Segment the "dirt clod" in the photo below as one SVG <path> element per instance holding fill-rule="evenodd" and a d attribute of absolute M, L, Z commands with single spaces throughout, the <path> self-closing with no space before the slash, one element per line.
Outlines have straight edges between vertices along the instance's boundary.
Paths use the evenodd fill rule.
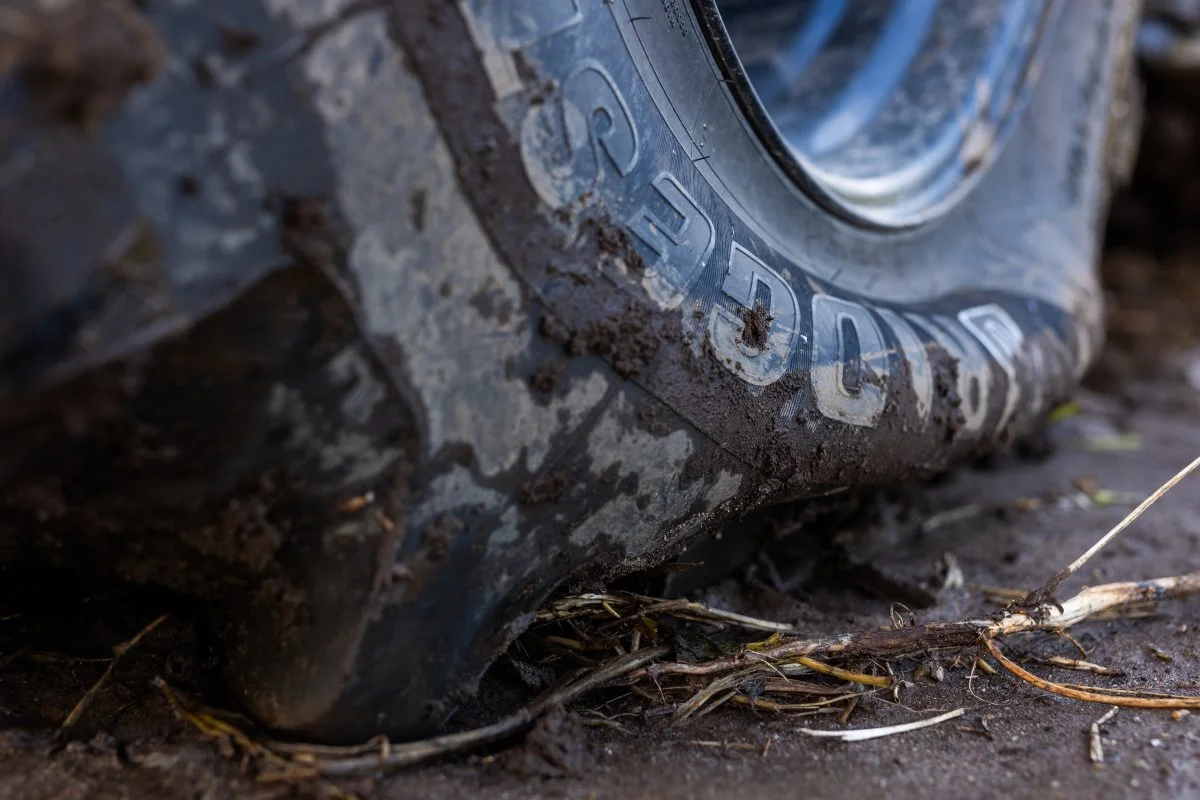
<path fill-rule="evenodd" d="M 558 778 L 577 775 L 590 767 L 595 762 L 588 746 L 586 731 L 578 716 L 559 709 L 540 719 L 527 736 L 524 745 L 507 753 L 506 765 L 511 772 L 522 778 Z"/>
<path fill-rule="evenodd" d="M 448 514 L 440 517 L 425 527 L 423 540 L 424 552 L 430 560 L 437 561 L 445 558 L 449 553 L 455 541 L 466 528 L 461 520 L 454 516 Z"/>
<path fill-rule="evenodd" d="M 539 366 L 530 379 L 530 383 L 535 390 L 544 395 L 549 395 L 553 394 L 565 373 L 565 366 L 559 361 L 548 361 Z"/>
<path fill-rule="evenodd" d="M 744 324 L 741 336 L 742 342 L 749 347 L 759 350 L 766 349 L 772 318 L 763 305 L 756 303 L 753 308 L 742 312 Z"/>
<path fill-rule="evenodd" d="M 424 232 L 426 227 L 426 221 L 428 206 L 428 192 L 422 187 L 414 190 L 410 196 L 409 200 L 410 220 L 414 230 L 419 233 Z"/>
<path fill-rule="evenodd" d="M 519 499 L 522 505 L 527 507 L 556 502 L 562 498 L 567 491 L 570 485 L 571 476 L 569 470 L 559 470 L 546 473 L 525 484 L 519 491 Z"/>
<path fill-rule="evenodd" d="M 647 310 L 639 307 L 630 307 L 625 313 L 592 323 L 568 344 L 569 352 L 592 352 L 609 360 L 617 374 L 624 378 L 631 378 L 642 372 L 657 353 L 660 342 L 658 335 L 653 331 L 651 316 Z"/>
<path fill-rule="evenodd" d="M 602 217 L 586 219 L 583 227 L 585 232 L 591 235 L 602 258 L 621 261 L 627 269 L 636 274 L 644 273 L 646 265 L 644 260 L 624 228 Z"/>
<path fill-rule="evenodd" d="M 603 357 L 611 363 L 616 373 L 623 378 L 631 378 L 642 372 L 657 353 L 662 338 L 654 329 L 654 320 L 649 311 L 628 301 L 621 310 L 605 318 L 591 322 L 575 332 L 553 315 L 547 314 L 542 318 L 539 329 L 544 337 L 561 346 L 568 355 L 579 356 L 590 353 Z"/>
<path fill-rule="evenodd" d="M 245 55 L 257 47 L 261 39 L 255 32 L 224 26 L 220 26 L 219 31 L 222 53 L 232 58 L 237 58 Z"/>
<path fill-rule="evenodd" d="M 36 103 L 49 119 L 88 128 L 115 110 L 132 88 L 153 78 L 164 63 L 164 48 L 153 29 L 129 0 L 94 0 L 47 4 L 25 0 L 4 5 L 6 11 L 23 20 L 22 24 L 0 26 L 0 73 L 18 69 L 30 86 Z"/>
<path fill-rule="evenodd" d="M 299 263 L 316 268 L 327 276 L 344 275 L 346 270 L 345 256 L 349 235 L 344 225 L 328 201 L 320 198 L 281 196 L 272 200 L 279 207 L 281 248 Z"/>

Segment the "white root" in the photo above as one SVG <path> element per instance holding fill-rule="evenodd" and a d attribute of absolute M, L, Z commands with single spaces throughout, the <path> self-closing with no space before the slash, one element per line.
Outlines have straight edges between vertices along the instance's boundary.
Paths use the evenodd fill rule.
<path fill-rule="evenodd" d="M 959 708 L 928 719 L 890 726 L 863 729 L 843 730 L 821 730 L 805 728 L 798 728 L 799 732 L 812 737 L 827 738 L 845 742 L 855 742 L 895 735 L 934 726 L 961 716 L 965 713 L 965 708 Z"/>

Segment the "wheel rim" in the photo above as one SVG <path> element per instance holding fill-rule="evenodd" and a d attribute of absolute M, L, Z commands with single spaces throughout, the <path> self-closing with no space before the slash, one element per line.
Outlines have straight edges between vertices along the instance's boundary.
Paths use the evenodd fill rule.
<path fill-rule="evenodd" d="M 1061 0 L 694 0 L 711 45 L 744 112 L 778 165 L 810 195 L 848 220 L 870 227 L 908 227 L 935 219 L 965 195 L 999 153 L 1033 81 Z"/>

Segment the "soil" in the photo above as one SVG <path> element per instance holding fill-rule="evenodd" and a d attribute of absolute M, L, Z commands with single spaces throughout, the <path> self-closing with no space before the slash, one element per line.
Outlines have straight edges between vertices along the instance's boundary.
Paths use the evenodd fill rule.
<path fill-rule="evenodd" d="M 880 627 L 896 612 L 924 621 L 991 613 L 984 587 L 1034 588 L 1085 549 L 1137 502 L 1200 452 L 1200 387 L 1195 320 L 1200 319 L 1195 216 L 1185 212 L 1198 184 L 1178 167 L 1196 142 L 1194 116 L 1151 81 L 1148 139 L 1133 187 L 1115 206 L 1104 273 L 1110 301 L 1110 346 L 1077 399 L 1078 411 L 1010 449 L 927 483 L 860 498 L 852 515 L 782 511 L 727 533 L 767 543 L 757 552 L 728 559 L 693 595 L 713 605 L 794 623 L 814 635 Z M 1103 727 L 1104 762 L 1089 759 L 1089 729 L 1109 709 L 1047 695 L 1004 673 L 971 675 L 969 655 L 941 652 L 894 661 L 892 667 L 905 681 L 897 698 L 863 700 L 845 723 L 852 728 L 908 722 L 959 707 L 963 717 L 909 734 L 851 744 L 809 738 L 800 728 L 842 728 L 837 716 L 798 717 L 729 706 L 674 728 L 652 703 L 617 692 L 595 693 L 568 712 L 547 716 L 522 742 L 381 779 L 343 782 L 338 787 L 366 797 L 664 797 L 912 795 L 934 796 L 1173 797 L 1200 796 L 1200 715 L 1122 709 Z M 208 741 L 175 716 L 152 680 L 157 676 L 218 708 L 237 707 L 223 692 L 206 632 L 174 600 L 117 587 L 64 586 L 52 576 L 31 575 L 0 593 L 0 798 L 219 797 L 254 798 L 323 796 L 330 788 L 316 783 L 262 784 L 229 743 Z M 1200 695 L 1200 599 L 1164 604 L 1150 616 L 1086 622 L 1071 631 L 1090 661 L 1123 670 L 1122 677 L 1090 676 L 1043 663 L 1051 655 L 1078 655 L 1068 639 L 1040 634 L 1005 642 L 1006 651 L 1040 675 L 1059 681 Z M 1169 495 L 1058 592 L 1065 598 L 1086 584 L 1180 574 L 1200 565 L 1200 494 L 1194 480 Z M 484 695 L 456 719 L 462 727 L 485 722 L 521 703 L 551 679 L 502 661 L 492 672 Z M 69 734 L 57 740 L 53 732 L 108 666 L 113 646 L 127 640 L 164 609 L 173 616 L 125 656 Z M 551 501 L 557 486 L 530 487 L 530 502 Z M 956 565 L 965 585 L 943 587 Z M 598 334 L 585 343 L 591 349 L 608 340 Z"/>
<path fill-rule="evenodd" d="M 557 501 L 566 493 L 570 486 L 571 475 L 569 470 L 558 470 L 546 473 L 522 487 L 519 493 L 520 502 L 526 506 L 533 506 Z"/>
<path fill-rule="evenodd" d="M 852 745 L 812 739 L 797 729 L 839 727 L 836 717 L 797 718 L 739 707 L 717 711 L 678 728 L 627 698 L 600 693 L 574 709 L 613 715 L 613 726 L 591 727 L 593 715 L 549 719 L 522 745 L 405 772 L 382 781 L 347 782 L 343 787 L 371 797 L 511 796 L 516 797 L 724 797 L 752 789 L 759 796 L 794 796 L 798 778 L 813 797 L 884 791 L 899 795 L 968 792 L 980 796 L 1186 796 L 1200 792 L 1200 712 L 1174 719 L 1169 712 L 1121 710 L 1104 729 L 1105 764 L 1089 762 L 1088 730 L 1107 708 L 1051 697 L 1004 674 L 969 677 L 968 660 L 949 652 L 932 656 L 940 671 L 920 656 L 892 663 L 906 681 L 898 701 L 862 702 L 848 722 L 852 728 L 895 724 L 962 707 L 966 715 L 932 729 Z M 1145 384 L 1161 400 L 1128 413 L 1120 402 L 1087 391 L 1080 396 L 1082 411 L 1050 428 L 1054 454 L 1038 461 L 1008 453 L 921 487 L 869 500 L 855 525 L 803 531 L 778 541 L 766 554 L 697 595 L 711 603 L 795 622 L 816 635 L 885 626 L 899 585 L 918 621 L 989 613 L 981 587 L 1032 588 L 1083 550 L 1128 511 L 1129 503 L 1078 505 L 1076 485 L 1144 496 L 1200 451 L 1200 394 L 1176 383 Z M 272 797 L 316 794 L 319 786 L 262 787 L 231 758 L 175 718 L 150 681 L 156 675 L 227 708 L 200 633 L 179 620 L 156 631 L 124 660 L 63 745 L 51 733 L 106 666 L 107 650 L 148 622 L 147 601 L 112 592 L 28 605 L 40 595 L 28 586 L 0 611 L 0 797 Z M 1072 631 L 1092 662 L 1125 670 L 1122 678 L 1091 676 L 1027 660 L 1027 667 L 1056 681 L 1200 694 L 1200 599 L 1163 605 L 1152 617 L 1085 623 Z M 1059 592 L 1065 598 L 1085 584 L 1177 574 L 1200 563 L 1200 494 L 1185 487 L 1173 492 Z M 1008 654 L 1024 659 L 1076 655 L 1069 641 L 1045 634 L 1007 642 Z M 522 692 L 501 674 L 465 722 L 480 721 L 525 699 Z M 965 588 L 939 590 L 947 552 L 953 555 L 965 578 Z M 1119 434 L 1137 434 L 1138 448 L 1113 453 L 1094 449 Z M 853 570 L 831 568 L 830 541 Z M 964 509 L 977 508 L 975 516 L 937 524 Z M 913 676 L 943 673 L 941 683 Z"/>
<path fill-rule="evenodd" d="M 32 36 L 17 25 L 0 33 L 0 72 L 16 67 L 21 69 L 35 91 L 38 103 L 48 117 L 87 127 L 100 119 L 119 104 L 135 85 L 150 80 L 160 68 L 164 59 L 163 49 L 154 31 L 140 14 L 131 0 L 106 0 L 102 2 L 72 2 L 47 5 L 19 0 L 8 10 L 32 20 Z"/>
<path fill-rule="evenodd" d="M 741 338 L 743 343 L 752 348 L 759 350 L 765 349 L 772 319 L 763 305 L 757 304 L 743 315 L 744 325 Z"/>

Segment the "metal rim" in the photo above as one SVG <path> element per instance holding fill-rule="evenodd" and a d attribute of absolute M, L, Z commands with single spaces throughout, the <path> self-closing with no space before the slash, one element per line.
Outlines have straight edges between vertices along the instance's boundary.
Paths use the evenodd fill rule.
<path fill-rule="evenodd" d="M 698 17 L 735 98 L 771 156 L 793 181 L 824 207 L 861 226 L 879 228 L 905 228 L 935 220 L 969 192 L 1001 150 L 1034 82 L 1062 0 L 694 0 Z"/>

